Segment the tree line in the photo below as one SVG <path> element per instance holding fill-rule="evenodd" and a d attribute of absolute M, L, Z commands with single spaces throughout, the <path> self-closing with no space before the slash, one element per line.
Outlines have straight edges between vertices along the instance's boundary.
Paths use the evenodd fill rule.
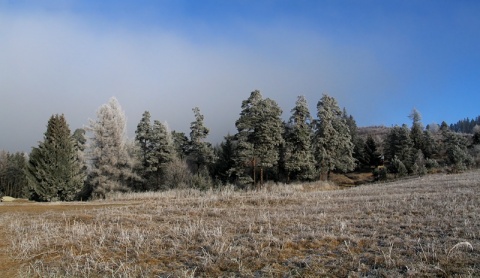
<path fill-rule="evenodd" d="M 202 189 L 232 184 L 240 188 L 259 186 L 268 181 L 281 182 L 306 182 L 330 178 L 331 173 L 347 173 L 353 171 L 373 172 L 377 180 L 400 177 L 407 175 L 422 175 L 440 170 L 461 171 L 477 165 L 480 161 L 480 128 L 476 127 L 473 135 L 460 134 L 454 131 L 444 122 L 440 126 L 433 124 L 424 128 L 418 111 L 414 109 L 410 115 L 411 125 L 394 126 L 383 136 L 372 134 L 361 134 L 352 115 L 340 108 L 334 97 L 324 94 L 317 103 L 316 118 L 311 115 L 305 96 L 299 96 L 287 121 L 282 120 L 282 111 L 274 100 L 263 97 L 260 91 L 253 91 L 247 99 L 242 101 L 240 114 L 235 123 L 237 133 L 226 135 L 221 143 L 215 146 L 205 140 L 210 132 L 204 123 L 204 117 L 198 107 L 193 108 L 193 120 L 190 125 L 190 133 L 171 131 L 166 123 L 152 119 L 149 111 L 144 112 L 135 132 L 134 140 L 127 140 L 125 114 L 117 100 L 112 98 L 97 110 L 97 117 L 84 128 L 71 132 L 64 115 L 52 115 L 48 122 L 44 138 L 29 154 L 0 152 L 0 194 L 40 201 L 66 201 L 102 198 L 115 192 L 164 190 L 172 188 L 198 188 Z"/>

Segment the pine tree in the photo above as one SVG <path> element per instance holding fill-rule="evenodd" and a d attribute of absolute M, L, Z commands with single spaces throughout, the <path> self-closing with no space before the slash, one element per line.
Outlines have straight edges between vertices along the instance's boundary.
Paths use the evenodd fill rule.
<path fill-rule="evenodd" d="M 139 147 L 140 156 L 141 164 L 141 176 L 148 179 L 147 174 L 150 170 L 150 166 L 148 156 L 151 151 L 151 135 L 152 131 L 151 120 L 150 112 L 145 110 L 135 132 L 136 133 L 135 140 Z"/>
<path fill-rule="evenodd" d="M 401 161 L 407 169 L 411 169 L 413 165 L 413 159 L 414 152 L 413 145 L 412 141 L 410 137 L 410 130 L 406 125 L 402 125 L 402 127 L 396 126 L 391 129 L 390 130 L 385 141 L 385 151 L 386 159 L 392 161 L 394 157 Z"/>
<path fill-rule="evenodd" d="M 304 96 L 299 96 L 297 100 L 296 105 L 291 111 L 292 115 L 286 128 L 285 134 L 284 167 L 287 172 L 287 178 L 289 179 L 290 175 L 301 180 L 313 180 L 315 177 L 315 165 L 316 163 L 313 154 L 313 149 L 311 145 L 313 133 L 311 126 L 312 119 L 308 107 L 307 102 Z"/>
<path fill-rule="evenodd" d="M 365 158 L 364 162 L 366 165 L 375 167 L 379 165 L 380 161 L 379 156 L 380 158 L 380 154 L 377 149 L 377 144 L 374 139 L 371 135 L 368 135 L 367 139 L 364 146 L 364 150 Z"/>
<path fill-rule="evenodd" d="M 0 195 L 5 196 L 10 196 L 16 198 L 29 198 L 29 189 L 27 185 L 26 170 L 28 160 L 25 154 L 18 152 L 12 154 L 4 151 L 0 151 Z"/>
<path fill-rule="evenodd" d="M 91 164 L 90 182 L 93 192 L 93 197 L 98 198 L 105 198 L 108 193 L 119 191 L 126 191 L 130 190 L 129 186 L 133 180 L 137 180 L 138 176 L 134 174 L 133 169 L 135 162 L 135 158 L 131 156 L 127 142 L 126 131 L 126 120 L 125 115 L 119 103 L 116 98 L 112 97 L 107 104 L 102 105 L 97 111 L 97 120 L 91 120 L 88 129 L 92 134 L 89 143 L 89 153 Z"/>
<path fill-rule="evenodd" d="M 200 109 L 196 107 L 192 109 L 195 117 L 195 121 L 191 122 L 190 131 L 190 147 L 188 159 L 195 167 L 195 172 L 198 176 L 202 170 L 205 171 L 209 165 L 211 165 L 214 161 L 214 156 L 213 149 L 209 143 L 204 141 L 209 134 L 209 130 L 204 124 L 204 116 L 200 113 Z"/>
<path fill-rule="evenodd" d="M 355 162 L 353 156 L 353 150 L 354 146 L 351 140 L 350 132 L 336 101 L 334 98 L 324 94 L 323 96 L 317 105 L 317 114 L 318 118 L 316 126 L 315 141 L 315 157 L 317 161 L 318 168 L 321 172 L 326 173 L 326 177 L 328 180 L 331 170 L 338 170 L 344 172 L 353 170 L 355 166 Z"/>
<path fill-rule="evenodd" d="M 216 160 L 215 167 L 214 176 L 222 181 L 224 184 L 228 182 L 233 184 L 234 180 L 231 174 L 232 169 L 234 169 L 235 165 L 235 159 L 234 161 L 235 153 L 235 149 L 234 136 L 229 135 L 225 136 L 223 142 L 221 142 L 220 146 L 215 149 L 216 157 L 218 157 L 217 162 Z"/>
<path fill-rule="evenodd" d="M 29 160 L 27 174 L 27 180 L 32 192 L 31 198 L 38 201 L 73 201 L 77 196 L 83 187 L 86 175 L 84 166 L 79 158 L 75 140 L 70 134 L 70 130 L 66 121 L 64 115 L 54 115 L 49 120 L 43 142 L 40 142 L 38 148 L 33 149 Z"/>
<path fill-rule="evenodd" d="M 443 147 L 446 163 L 452 166 L 452 170 L 455 172 L 464 171 L 473 164 L 473 158 L 469 154 L 467 150 L 467 143 L 465 139 L 460 135 L 454 132 L 447 128 L 443 128 L 445 129 L 441 129 L 442 133 L 443 142 Z"/>
<path fill-rule="evenodd" d="M 180 132 L 172 131 L 171 133 L 176 154 L 180 160 L 185 160 L 190 150 L 190 146 L 188 137 L 186 136 L 184 132 Z"/>
<path fill-rule="evenodd" d="M 394 156 L 390 164 L 390 172 L 396 175 L 394 176 L 397 177 L 401 177 L 406 176 L 408 172 L 406 167 L 402 161 L 396 156 Z"/>
<path fill-rule="evenodd" d="M 150 138 L 149 137 L 150 144 L 148 156 L 148 163 L 150 166 L 149 170 L 154 174 L 154 189 L 159 189 L 163 183 L 162 179 L 165 173 L 165 168 L 169 163 L 173 162 L 176 157 L 175 148 L 174 150 L 173 140 L 167 126 L 159 121 L 158 120 L 154 120 L 153 126 Z"/>
<path fill-rule="evenodd" d="M 423 129 L 423 127 L 421 121 L 421 116 L 418 110 L 414 109 L 413 109 L 409 117 L 412 121 L 412 125 L 410 133 L 410 137 L 412 142 L 412 147 L 417 150 L 423 150 L 424 146 Z"/>
<path fill-rule="evenodd" d="M 282 111 L 276 102 L 268 98 L 264 100 L 259 90 L 251 92 L 250 97 L 242 102 L 242 110 L 240 114 L 240 118 L 236 121 L 236 125 L 238 132 L 236 136 L 237 141 L 236 164 L 236 171 L 242 181 L 240 182 L 251 182 L 256 183 L 256 168 L 259 167 L 260 171 L 260 183 L 263 184 L 264 174 L 265 170 L 269 170 L 278 165 L 279 157 L 279 148 L 283 141 L 282 134 L 283 126 L 281 118 Z M 253 180 L 242 171 L 249 163 L 253 173 Z"/>
<path fill-rule="evenodd" d="M 344 118 L 346 125 L 347 125 L 350 132 L 351 140 L 354 146 L 353 153 L 353 157 L 357 165 L 356 166 L 360 168 L 361 164 L 365 164 L 366 159 L 365 148 L 365 144 L 364 140 L 360 137 L 358 135 L 358 128 L 355 120 L 353 116 L 348 114 L 346 108 L 343 108 L 342 117 Z"/>

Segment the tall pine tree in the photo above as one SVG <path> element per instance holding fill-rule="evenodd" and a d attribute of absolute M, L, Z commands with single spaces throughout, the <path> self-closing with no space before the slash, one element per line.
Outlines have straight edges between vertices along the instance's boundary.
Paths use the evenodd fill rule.
<path fill-rule="evenodd" d="M 200 109 L 196 107 L 192 109 L 195 117 L 195 121 L 191 122 L 190 131 L 190 148 L 188 158 L 189 162 L 195 167 L 194 171 L 198 176 L 203 171 L 207 170 L 210 165 L 214 162 L 214 154 L 212 146 L 207 142 L 205 140 L 209 133 L 209 129 L 204 125 L 204 116 L 200 113 Z"/>
<path fill-rule="evenodd" d="M 271 170 L 278 165 L 279 157 L 279 148 L 283 141 L 282 135 L 283 125 L 281 118 L 282 111 L 276 102 L 268 98 L 264 100 L 259 90 L 251 92 L 250 97 L 242 102 L 242 110 L 240 114 L 240 118 L 236 121 L 236 125 L 238 132 L 236 136 L 237 142 L 237 148 L 235 162 L 235 170 L 239 178 L 241 183 L 257 183 L 256 172 L 257 166 L 260 171 L 260 183 L 263 183 L 265 170 Z M 252 176 L 250 176 L 243 170 L 246 168 L 252 169 Z"/>
<path fill-rule="evenodd" d="M 315 157 L 317 161 L 317 166 L 322 173 L 326 174 L 327 180 L 331 171 L 334 170 L 345 172 L 353 170 L 355 166 L 355 162 L 353 156 L 353 152 L 354 146 L 351 140 L 350 130 L 347 125 L 346 120 L 342 117 L 342 113 L 335 99 L 325 94 L 323 96 L 317 105 L 317 113 L 318 119 L 316 124 L 315 145 Z"/>
<path fill-rule="evenodd" d="M 294 107 L 291 111 L 292 115 L 286 127 L 285 136 L 284 159 L 284 167 L 287 173 L 288 181 L 292 175 L 292 177 L 300 180 L 313 180 L 315 177 L 315 165 L 316 163 L 313 154 L 312 142 L 313 130 L 311 126 L 312 119 L 308 107 L 307 102 L 304 96 L 299 96 Z"/>
<path fill-rule="evenodd" d="M 30 157 L 27 170 L 27 180 L 32 193 L 31 199 L 39 201 L 73 201 L 84 186 L 84 181 L 86 176 L 84 167 L 79 158 L 76 143 L 72 136 L 64 115 L 53 115 L 48 122 L 47 129 L 44 137 L 44 141 L 39 144 L 38 148 L 33 148 Z"/>

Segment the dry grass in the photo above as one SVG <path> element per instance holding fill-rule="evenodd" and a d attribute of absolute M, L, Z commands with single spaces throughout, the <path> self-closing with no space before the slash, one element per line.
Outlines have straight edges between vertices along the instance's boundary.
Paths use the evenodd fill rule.
<path fill-rule="evenodd" d="M 480 277 L 480 197 L 479 190 L 480 171 L 455 175 L 437 175 L 383 184 L 376 184 L 341 190 L 331 184 L 288 185 L 269 185 L 258 191 L 236 191 L 231 187 L 215 191 L 178 190 L 156 193 L 129 194 L 112 196 L 108 201 L 97 201 L 85 204 L 0 204 L 0 219 L 11 236 L 8 250 L 21 265 L 19 276 L 28 277 L 198 277 L 302 277 L 323 276 L 356 277 L 441 276 Z"/>

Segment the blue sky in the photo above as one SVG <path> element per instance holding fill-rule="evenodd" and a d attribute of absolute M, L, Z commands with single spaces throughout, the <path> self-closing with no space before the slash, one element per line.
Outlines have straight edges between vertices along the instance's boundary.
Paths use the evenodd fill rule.
<path fill-rule="evenodd" d="M 161 1 L 78 1 L 74 0 L 28 1 L 0 0 L 0 149 L 11 151 L 28 151 L 42 139 L 50 115 L 64 112 L 72 131 L 87 124 L 89 118 L 95 118 L 97 108 L 114 96 L 119 100 L 128 118 L 129 137 L 133 138 L 136 126 L 145 110 L 150 111 L 153 119 L 167 121 L 171 129 L 188 132 L 193 116 L 192 107 L 199 107 L 211 132 L 209 141 L 218 142 L 228 133 L 235 133 L 234 121 L 239 117 L 241 102 L 256 88 L 265 96 L 276 100 L 284 112 L 283 117 L 287 119 L 298 95 L 305 95 L 310 105 L 311 114 L 316 114 L 316 104 L 324 92 L 331 95 L 354 116 L 359 126 L 409 124 L 408 114 L 415 107 L 422 115 L 424 124 L 445 122 L 452 123 L 464 118 L 480 116 L 480 1 L 394 1 L 309 1 L 303 0 Z"/>

